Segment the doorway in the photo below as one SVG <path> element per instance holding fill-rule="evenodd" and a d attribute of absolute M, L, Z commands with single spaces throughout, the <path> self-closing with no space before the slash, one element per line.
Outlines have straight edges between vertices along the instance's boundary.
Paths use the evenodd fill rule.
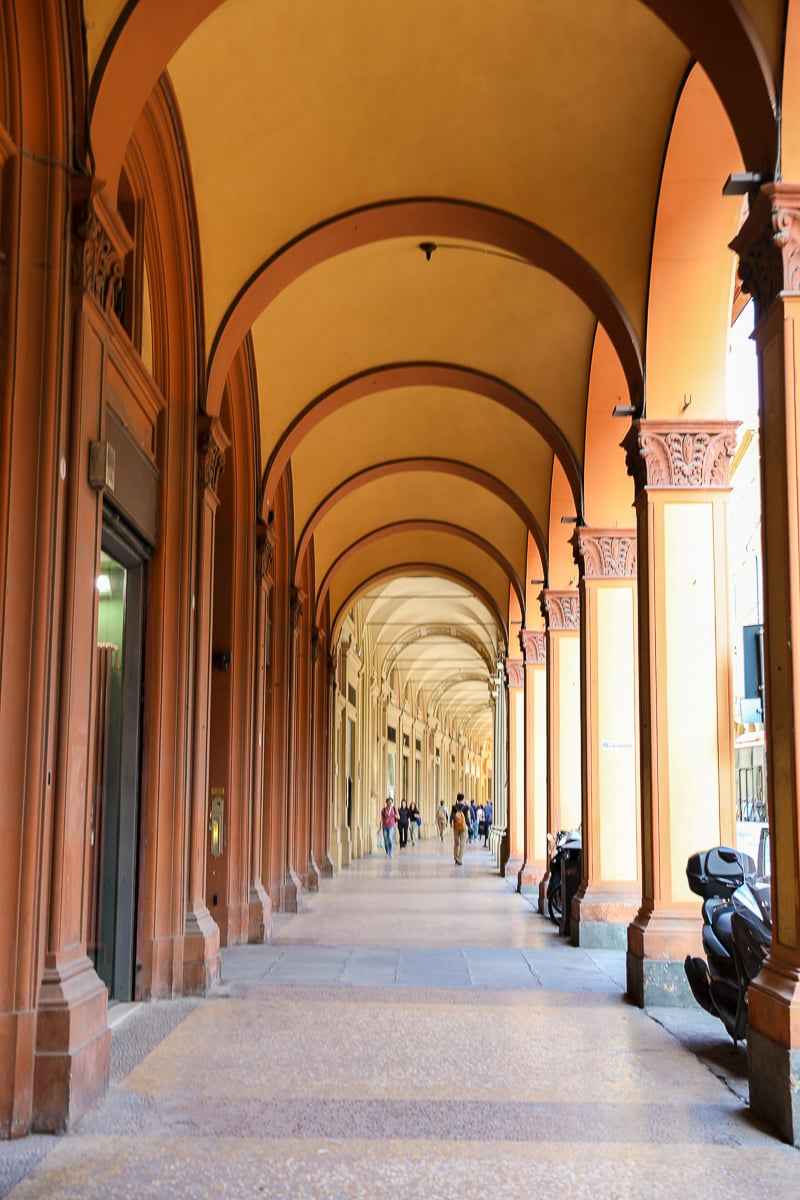
<path fill-rule="evenodd" d="M 91 813 L 90 844 L 90 905 L 87 947 L 98 975 L 107 986 L 110 999 L 131 1000 L 137 996 L 137 885 L 140 826 L 140 754 L 144 620 L 145 557 L 133 538 L 104 522 L 99 573 L 96 582 L 98 594 L 98 680 L 94 709 L 95 741 L 95 793 Z"/>

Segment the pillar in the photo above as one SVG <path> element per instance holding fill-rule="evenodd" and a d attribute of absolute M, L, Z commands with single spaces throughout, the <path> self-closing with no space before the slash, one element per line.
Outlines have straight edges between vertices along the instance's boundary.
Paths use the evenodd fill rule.
<path fill-rule="evenodd" d="M 508 792 L 507 825 L 508 855 L 504 870 L 506 877 L 512 877 L 516 880 L 524 860 L 524 817 L 526 797 L 525 790 L 524 667 L 523 660 L 507 658 L 505 663 L 507 680 L 508 710 Z"/>
<path fill-rule="evenodd" d="M 581 720 L 580 701 L 580 608 L 578 592 L 572 589 L 559 591 L 548 589 L 541 593 L 541 604 L 546 626 L 547 698 L 547 832 L 553 836 L 561 829 L 577 829 L 581 820 Z M 539 910 L 543 912 L 548 878 L 546 874 L 540 883 Z"/>
<path fill-rule="evenodd" d="M 303 590 L 293 585 L 290 590 L 290 611 L 289 682 L 288 709 L 289 717 L 288 784 L 286 791 L 286 828 L 287 832 L 283 906 L 288 912 L 300 911 L 302 884 L 296 869 L 296 857 L 298 846 L 296 819 L 299 740 L 299 712 L 298 697 L 300 677 L 300 655 L 301 623 L 306 597 Z"/>
<path fill-rule="evenodd" d="M 800 1146 L 800 745 L 796 736 L 800 723 L 800 642 L 791 632 L 800 628 L 800 512 L 798 491 L 800 430 L 797 364 L 800 359 L 800 280 L 797 267 L 800 250 L 800 186 L 774 183 L 761 190 L 733 247 L 740 257 L 739 271 L 745 290 L 753 294 L 756 306 L 755 338 L 759 359 L 762 520 L 765 596 L 765 716 L 767 755 L 767 792 L 772 864 L 772 945 L 761 972 L 748 991 L 748 1066 L 751 1108 L 790 1142 Z"/>
<path fill-rule="evenodd" d="M 624 440 L 628 469 L 634 480 L 637 521 L 640 729 L 643 893 L 641 910 L 628 928 L 627 993 L 639 1005 L 692 1003 L 683 968 L 685 954 L 700 953 L 700 902 L 689 890 L 684 869 L 691 853 L 734 839 L 732 682 L 729 660 L 727 542 L 726 516 L 730 459 L 735 449 L 735 426 L 727 422 L 696 422 L 677 425 L 653 421 L 635 421 Z"/>
<path fill-rule="evenodd" d="M 274 561 L 274 535 L 263 525 L 258 528 L 256 562 L 256 590 L 255 695 L 252 789 L 252 804 L 248 912 L 248 941 L 258 943 L 270 939 L 272 926 L 272 903 L 262 881 L 262 850 L 264 803 L 264 762 L 266 730 L 266 687 L 268 663 L 270 592 L 274 582 L 272 573 Z"/>
<path fill-rule="evenodd" d="M 547 870 L 547 682 L 545 634 L 543 630 L 523 629 L 519 637 L 524 659 L 524 751 L 525 797 L 523 842 L 524 858 L 518 876 L 518 891 L 525 892 L 536 889 Z"/>
<path fill-rule="evenodd" d="M 197 554 L 195 593 L 195 678 L 193 724 L 193 767 L 190 799 L 187 871 L 187 899 L 184 929 L 184 988 L 186 992 L 206 994 L 220 976 L 220 931 L 207 907 L 205 891 L 206 844 L 208 820 L 208 776 L 209 746 L 215 520 L 219 501 L 216 489 L 226 450 L 230 444 L 220 421 L 204 418 L 200 423 L 198 446 L 198 475 Z"/>
<path fill-rule="evenodd" d="M 641 906 L 639 803 L 638 706 L 636 624 L 636 530 L 579 528 L 572 539 L 579 575 L 581 633 L 582 817 L 582 883 L 572 907 L 571 932 L 573 944 L 589 947 L 625 949 L 627 942 L 627 928 Z"/>

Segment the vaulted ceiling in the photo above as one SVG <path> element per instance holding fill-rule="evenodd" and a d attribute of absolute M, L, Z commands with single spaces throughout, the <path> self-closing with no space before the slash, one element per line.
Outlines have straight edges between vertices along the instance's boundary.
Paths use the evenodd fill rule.
<path fill-rule="evenodd" d="M 774 165 L 773 78 L 782 54 L 783 0 L 574 0 L 435 0 L 169 0 L 84 0 L 93 144 L 98 175 L 115 188 L 126 142 L 143 101 L 163 70 L 169 74 L 184 129 L 198 220 L 208 377 L 207 406 L 218 411 L 226 374 L 244 336 L 252 336 L 258 384 L 261 456 L 268 504 L 285 470 L 291 470 L 295 561 L 313 549 L 317 614 L 328 597 L 334 623 L 363 595 L 379 641 L 409 680 L 477 730 L 488 733 L 489 645 L 506 648 L 512 611 L 530 609 L 530 575 L 547 579 L 550 531 L 563 515 L 582 516 L 591 366 L 599 326 L 610 341 L 626 394 L 603 398 L 641 410 L 652 247 L 662 170 L 678 97 L 694 60 L 699 58 L 731 119 L 745 165 L 755 170 Z M 413 580 L 397 589 L 384 582 L 394 576 Z"/>

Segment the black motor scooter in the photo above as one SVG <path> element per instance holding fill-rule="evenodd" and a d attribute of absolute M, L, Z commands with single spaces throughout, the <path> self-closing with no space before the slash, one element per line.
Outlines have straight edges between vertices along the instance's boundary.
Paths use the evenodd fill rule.
<path fill-rule="evenodd" d="M 745 1038 L 747 1030 L 747 988 L 758 973 L 771 944 L 770 881 L 756 878 L 755 862 L 749 856 L 728 847 L 719 846 L 688 858 L 686 871 L 690 889 L 703 898 L 703 923 L 702 940 L 706 958 L 687 956 L 684 964 L 686 975 L 695 999 L 702 1008 L 720 1019 L 735 1043 Z"/>
<path fill-rule="evenodd" d="M 555 835 L 553 852 L 550 861 L 550 868 L 546 896 L 547 913 L 552 921 L 558 925 L 561 924 L 563 907 L 561 862 L 565 859 L 569 864 L 569 869 L 575 870 L 580 880 L 582 840 L 580 832 L 562 830 Z M 552 835 L 548 835 L 548 840 L 553 840 Z"/>

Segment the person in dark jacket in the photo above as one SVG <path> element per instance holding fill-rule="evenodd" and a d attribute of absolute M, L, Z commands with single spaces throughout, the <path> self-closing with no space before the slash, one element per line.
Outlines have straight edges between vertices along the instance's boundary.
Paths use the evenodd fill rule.
<path fill-rule="evenodd" d="M 485 826 L 484 837 L 484 846 L 488 846 L 488 840 L 493 820 L 493 806 L 491 801 L 488 801 L 484 807 L 484 822 Z"/>
<path fill-rule="evenodd" d="M 405 848 L 407 844 L 410 816 L 410 811 L 405 800 L 402 800 L 398 815 L 399 845 L 400 849 Z"/>
<path fill-rule="evenodd" d="M 453 829 L 454 839 L 454 861 L 456 865 L 463 865 L 463 855 L 467 840 L 469 820 L 469 807 L 464 803 L 464 793 L 458 793 L 450 814 L 450 824 Z"/>

